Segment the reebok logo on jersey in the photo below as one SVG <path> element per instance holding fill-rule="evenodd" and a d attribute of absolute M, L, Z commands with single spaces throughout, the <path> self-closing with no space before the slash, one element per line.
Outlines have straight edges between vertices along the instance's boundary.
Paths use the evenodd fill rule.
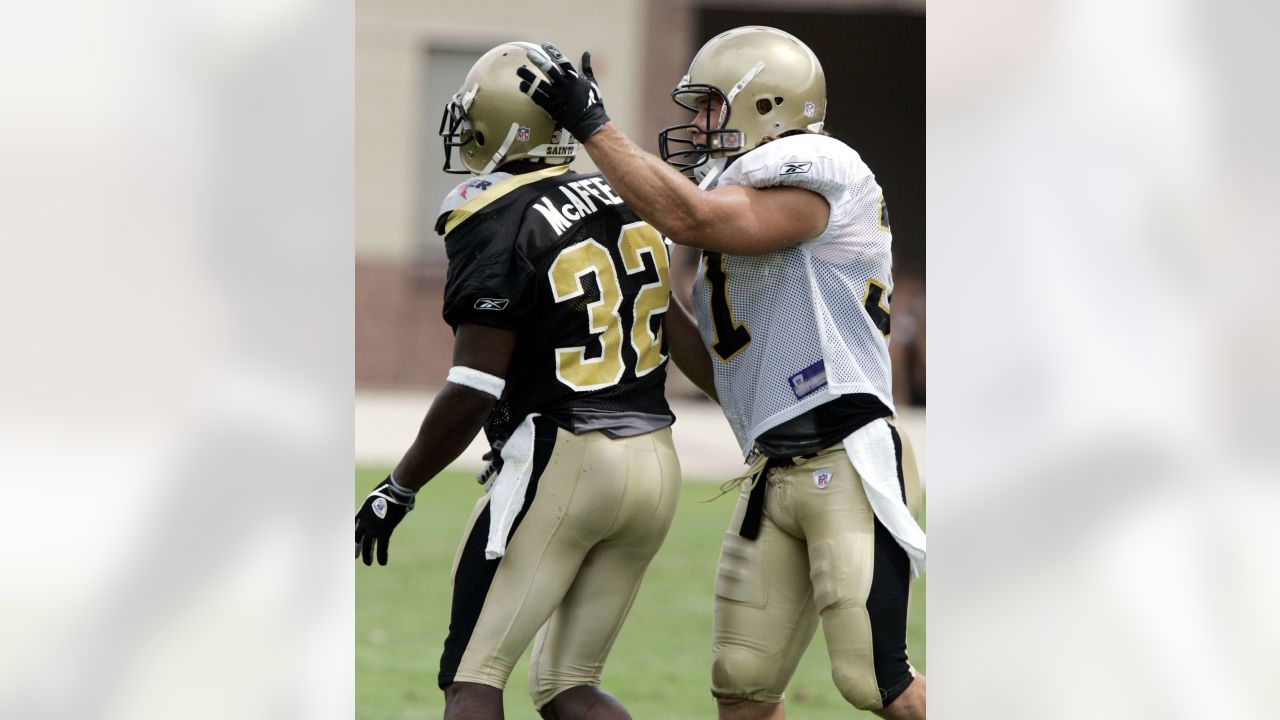
<path fill-rule="evenodd" d="M 509 299 L 487 298 L 479 298 L 474 305 L 474 309 L 481 310 L 492 310 L 499 311 L 505 309 L 509 303 Z"/>
<path fill-rule="evenodd" d="M 783 165 L 779 175 L 787 175 L 808 173 L 812 164 L 811 162 L 788 162 Z"/>

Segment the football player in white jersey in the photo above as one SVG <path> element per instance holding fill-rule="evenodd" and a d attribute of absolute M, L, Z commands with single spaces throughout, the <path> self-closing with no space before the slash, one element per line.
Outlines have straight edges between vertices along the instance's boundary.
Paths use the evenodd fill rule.
<path fill-rule="evenodd" d="M 547 77 L 521 69 L 519 87 L 578 139 L 627 205 L 674 242 L 703 250 L 694 291 L 695 326 L 687 313 L 673 309 L 666 324 L 672 356 L 691 379 L 719 401 L 750 465 L 721 553 L 716 590 L 712 689 L 722 720 L 783 718 L 783 691 L 820 621 L 829 648 L 833 680 L 849 703 L 888 718 L 925 718 L 925 681 L 909 665 L 906 653 L 906 620 L 910 577 L 924 569 L 925 538 L 918 524 L 919 487 L 913 454 L 895 425 L 888 351 L 892 239 L 881 190 L 871 171 L 852 148 L 822 133 L 827 103 L 821 63 L 802 42 L 781 30 L 752 26 L 726 31 L 704 45 L 671 95 L 695 115 L 690 123 L 662 131 L 662 159 L 642 151 L 609 121 L 586 53 L 580 73 L 553 45 L 529 56 Z M 676 168 L 693 172 L 700 181 L 695 187 Z"/>

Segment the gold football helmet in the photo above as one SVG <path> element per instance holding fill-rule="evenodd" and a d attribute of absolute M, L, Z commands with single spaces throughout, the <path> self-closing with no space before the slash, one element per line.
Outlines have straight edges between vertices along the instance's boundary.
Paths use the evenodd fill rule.
<path fill-rule="evenodd" d="M 555 123 L 530 97 L 519 91 L 515 76 L 516 69 L 523 66 L 541 75 L 540 70 L 527 60 L 526 51 L 545 53 L 538 45 L 522 42 L 510 42 L 498 46 L 485 53 L 468 72 L 462 87 L 446 105 L 439 130 L 445 153 L 444 172 L 488 174 L 509 161 L 524 159 L 555 165 L 570 163 L 578 147 L 570 133 L 561 130 Z M 463 167 L 455 167 L 453 160 L 453 149 L 457 149 Z"/>
<path fill-rule="evenodd" d="M 706 128 L 692 123 L 665 128 L 658 137 L 662 159 L 682 170 L 694 170 L 699 177 L 723 169 L 727 158 L 754 148 L 763 138 L 797 130 L 821 131 L 827 104 L 825 77 L 819 60 L 805 44 L 785 31 L 763 26 L 746 26 L 724 32 L 707 42 L 697 53 L 684 77 L 671 93 L 676 103 L 691 111 L 709 115 Z M 702 142 L 695 142 L 691 130 L 700 132 Z"/>

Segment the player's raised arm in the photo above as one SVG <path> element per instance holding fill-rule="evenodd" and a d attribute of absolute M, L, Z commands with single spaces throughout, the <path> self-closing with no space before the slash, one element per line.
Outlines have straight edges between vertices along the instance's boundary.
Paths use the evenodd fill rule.
<path fill-rule="evenodd" d="M 722 549 L 717 578 L 733 577 L 753 586 L 807 588 L 815 595 L 755 605 L 717 591 L 713 630 L 712 688 L 720 719 L 782 717 L 785 688 L 808 639 L 791 632 L 795 606 L 818 603 L 829 644 L 858 651 L 832 654 L 832 678 L 849 704 L 894 720 L 925 719 L 925 681 L 908 663 L 905 626 L 911 574 L 925 571 L 925 535 L 911 511 L 918 486 L 909 447 L 895 421 L 888 347 L 893 238 L 881 186 L 856 150 L 823 132 L 827 114 L 826 78 L 818 58 L 800 39 L 776 28 L 747 26 L 723 32 L 702 45 L 670 96 L 691 118 L 659 132 L 659 157 L 643 152 L 609 121 L 586 54 L 580 72 L 551 45 L 525 48 L 535 66 L 522 69 L 520 88 L 584 145 L 613 188 L 633 210 L 675 242 L 705 249 L 691 293 L 704 352 L 692 352 L 693 323 L 679 305 L 668 312 L 666 330 L 672 357 L 700 387 L 713 390 L 746 458 L 757 458 L 756 477 L 767 474 L 769 481 L 743 485 Z M 780 563 L 774 549 L 795 544 L 796 552 Z M 808 528 L 803 539 L 791 534 L 786 525 Z M 831 548 L 862 548 L 858 553 L 831 552 Z M 690 184 L 680 172 L 692 172 L 700 183 Z"/>
<path fill-rule="evenodd" d="M 829 207 L 824 196 L 801 188 L 776 188 L 726 187 L 708 191 L 695 186 L 676 169 L 634 144 L 607 116 L 590 63 L 590 53 L 583 53 L 581 72 L 552 44 L 543 44 L 545 54 L 529 51 L 528 58 L 547 74 L 548 80 L 538 80 L 528 68 L 518 71 L 521 90 L 529 94 L 545 111 L 583 143 L 594 162 L 627 204 L 676 243 L 719 252 L 747 255 L 769 252 L 819 236 L 827 226 Z M 709 107 L 704 114 L 715 111 Z"/>

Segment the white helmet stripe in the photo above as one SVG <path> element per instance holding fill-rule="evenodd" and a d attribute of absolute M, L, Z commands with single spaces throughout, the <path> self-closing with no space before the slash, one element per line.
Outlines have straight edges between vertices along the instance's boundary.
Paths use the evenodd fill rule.
<path fill-rule="evenodd" d="M 521 47 L 526 51 L 526 57 L 546 73 L 550 67 L 554 67 L 555 63 L 545 51 L 544 49 L 537 45 L 531 43 L 520 41 L 515 41 L 509 44 L 511 44 Z M 530 94 L 533 92 L 531 86 Z"/>
<path fill-rule="evenodd" d="M 726 103 L 731 104 L 736 95 L 764 69 L 765 65 L 764 61 L 758 61 L 733 87 L 726 96 Z"/>

